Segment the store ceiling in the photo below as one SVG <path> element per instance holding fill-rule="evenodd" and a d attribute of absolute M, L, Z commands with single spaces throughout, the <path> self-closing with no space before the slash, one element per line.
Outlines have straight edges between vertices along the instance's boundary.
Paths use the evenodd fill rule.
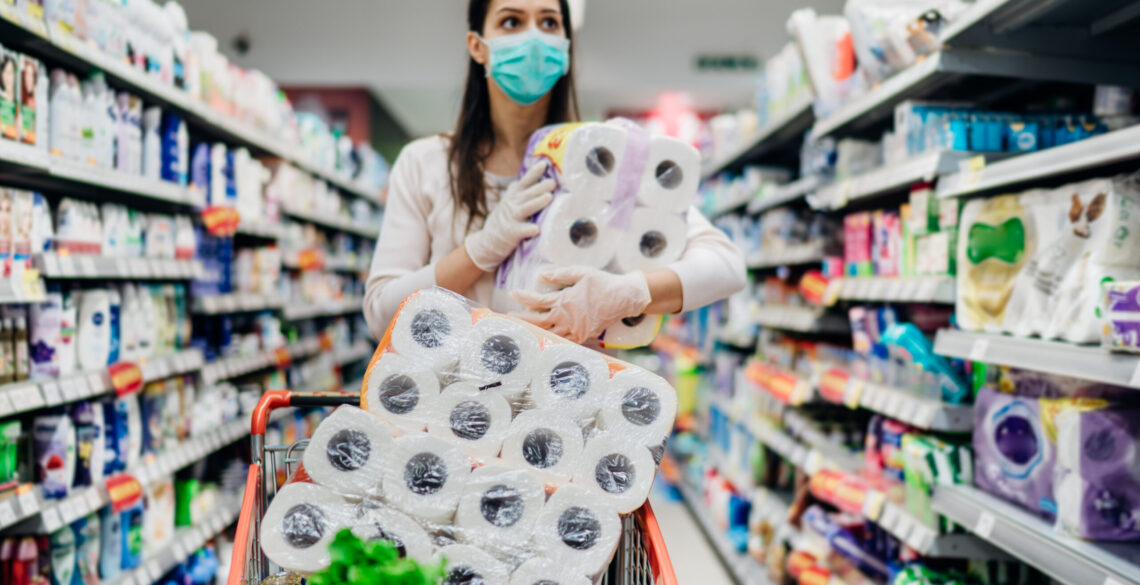
<path fill-rule="evenodd" d="M 368 85 L 413 136 L 448 130 L 453 123 L 465 68 L 465 3 L 460 0 L 337 0 L 326 2 L 303 0 L 183 0 L 193 29 L 212 32 L 230 58 L 242 66 L 259 68 L 282 84 Z M 697 72 L 697 55 L 754 55 L 761 58 L 774 54 L 787 40 L 784 24 L 791 10 L 809 3 L 822 12 L 839 12 L 843 0 L 597 0 L 588 0 L 585 20 L 576 40 L 576 64 L 584 116 L 595 119 L 610 111 L 649 108 L 661 92 L 681 90 L 690 94 L 697 109 L 717 109 L 749 104 L 754 89 L 754 73 Z M 232 40 L 243 34 L 250 40 L 247 54 L 236 55 Z"/>

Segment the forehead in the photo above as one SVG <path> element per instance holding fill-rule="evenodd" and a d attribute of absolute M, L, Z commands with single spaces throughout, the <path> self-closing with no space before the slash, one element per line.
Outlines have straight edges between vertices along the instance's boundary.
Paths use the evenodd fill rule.
<path fill-rule="evenodd" d="M 492 0 L 488 7 L 488 15 L 492 15 L 502 9 L 512 9 L 527 12 L 535 12 L 551 10 L 561 13 L 560 4 L 558 0 Z"/>

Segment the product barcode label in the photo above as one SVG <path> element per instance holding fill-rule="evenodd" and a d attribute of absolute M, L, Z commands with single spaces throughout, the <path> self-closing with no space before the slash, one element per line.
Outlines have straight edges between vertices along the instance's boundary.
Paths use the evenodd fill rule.
<path fill-rule="evenodd" d="M 0 527 L 6 527 L 14 524 L 17 520 L 17 516 L 13 507 L 11 500 L 6 500 L 0 503 Z"/>
<path fill-rule="evenodd" d="M 58 509 L 54 507 L 46 509 L 42 512 L 41 517 L 45 529 L 49 532 L 53 532 L 59 529 L 62 525 L 62 521 Z"/>
<path fill-rule="evenodd" d="M 54 406 L 63 402 L 58 384 L 53 382 L 44 382 L 41 386 L 46 403 L 50 406 Z"/>
<path fill-rule="evenodd" d="M 969 355 L 969 359 L 972 361 L 984 361 L 989 349 L 989 339 L 978 339 L 973 342 Z"/>
<path fill-rule="evenodd" d="M 101 498 L 97 488 L 91 488 L 87 493 L 85 497 L 89 508 L 93 511 L 95 511 L 102 508 L 102 498 Z"/>
<path fill-rule="evenodd" d="M 9 414 L 14 410 L 12 402 L 8 392 L 0 393 L 0 416 L 5 416 Z"/>
<path fill-rule="evenodd" d="M 21 509 L 22 514 L 25 516 L 29 516 L 39 511 L 39 501 L 35 492 L 36 491 L 27 491 L 19 495 L 17 499 Z"/>
<path fill-rule="evenodd" d="M 991 513 L 983 511 L 979 517 L 974 530 L 977 535 L 983 538 L 988 539 L 991 535 L 996 522 L 995 518 Z"/>

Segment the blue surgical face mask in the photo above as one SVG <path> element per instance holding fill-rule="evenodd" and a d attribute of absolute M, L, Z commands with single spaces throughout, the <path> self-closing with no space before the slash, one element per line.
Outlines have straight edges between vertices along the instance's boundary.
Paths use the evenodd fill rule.
<path fill-rule="evenodd" d="M 569 39 L 541 32 L 533 28 L 523 33 L 506 35 L 488 40 L 478 37 L 490 49 L 490 61 L 486 69 L 487 73 L 512 100 L 524 106 L 532 104 L 548 93 L 569 68 Z"/>

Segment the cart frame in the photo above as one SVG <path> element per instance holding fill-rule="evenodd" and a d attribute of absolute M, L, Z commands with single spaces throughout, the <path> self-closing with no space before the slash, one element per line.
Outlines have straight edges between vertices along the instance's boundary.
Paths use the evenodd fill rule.
<path fill-rule="evenodd" d="M 359 397 L 354 395 L 296 393 L 286 390 L 271 390 L 264 394 L 254 410 L 251 421 L 251 463 L 248 470 L 230 564 L 227 585 L 258 585 L 269 576 L 270 563 L 261 551 L 260 540 L 262 515 L 277 488 L 277 472 L 283 464 L 287 477 L 292 475 L 293 467 L 300 459 L 299 454 L 308 442 L 306 438 L 289 445 L 265 445 L 265 434 L 272 412 L 277 409 L 292 407 L 332 407 L 344 405 L 359 405 Z M 614 557 L 601 579 L 601 585 L 678 585 L 657 520 L 648 501 L 637 510 L 622 519 L 622 534 Z"/>

